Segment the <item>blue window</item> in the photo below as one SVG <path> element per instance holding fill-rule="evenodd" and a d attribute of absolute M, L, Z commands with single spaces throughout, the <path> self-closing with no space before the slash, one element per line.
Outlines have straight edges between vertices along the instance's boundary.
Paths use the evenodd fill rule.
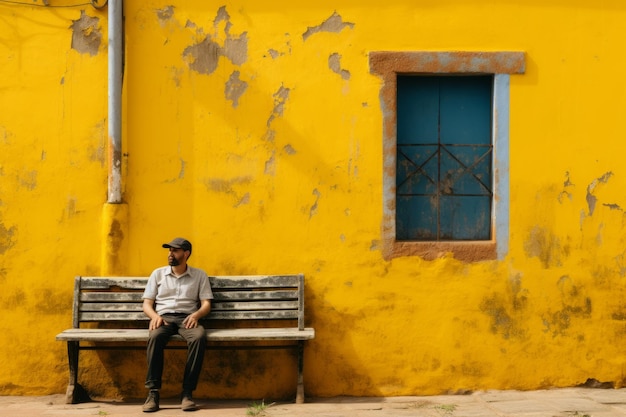
<path fill-rule="evenodd" d="M 381 252 L 385 261 L 400 257 L 417 256 L 428 261 L 450 255 L 462 261 L 471 262 L 504 258 L 508 252 L 509 228 L 509 120 L 510 76 L 525 73 L 525 53 L 512 51 L 372 51 L 370 55 L 370 71 L 381 79 L 380 100 L 382 120 L 382 199 Z"/>
<path fill-rule="evenodd" d="M 492 127 L 494 75 L 446 75 L 422 76 L 397 74 L 397 139 L 396 172 L 396 240 L 401 241 L 475 241 L 492 239 L 493 161 Z"/>

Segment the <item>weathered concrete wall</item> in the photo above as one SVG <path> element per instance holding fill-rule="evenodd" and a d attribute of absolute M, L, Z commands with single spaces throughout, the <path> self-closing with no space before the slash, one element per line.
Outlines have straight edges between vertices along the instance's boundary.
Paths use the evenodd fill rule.
<path fill-rule="evenodd" d="M 624 192 L 626 181 L 622 158 L 626 96 L 623 80 L 626 6 L 619 1 L 425 1 L 359 2 L 245 2 L 125 0 L 124 157 L 124 209 L 119 212 L 106 207 L 107 167 L 107 13 L 89 6 L 68 7 L 70 0 L 49 0 L 50 6 L 0 3 L 0 224 L 1 394 L 44 394 L 64 391 L 67 377 L 65 345 L 54 341 L 55 334 L 70 325 L 73 275 L 99 275 L 112 261 L 100 254 L 108 236 L 101 223 L 113 224 L 119 214 L 117 266 L 127 275 L 145 275 L 166 261 L 160 243 L 180 234 L 194 242 L 193 264 L 215 274 L 304 272 L 306 276 L 308 325 L 316 327 L 317 337 L 307 347 L 305 373 L 308 396 L 430 394 L 489 388 L 531 388 L 575 385 L 591 378 L 623 385 L 625 323 Z M 449 256 L 430 261 L 408 256 L 385 261 L 381 252 L 382 192 L 382 139 L 381 80 L 369 72 L 370 51 L 524 51 L 526 73 L 511 76 L 510 163 L 510 251 L 504 260 L 465 264 Z M 290 396 L 294 388 L 291 356 L 277 352 L 211 352 L 197 396 L 265 398 Z M 84 353 L 80 379 L 93 394 L 107 396 L 143 396 L 144 354 L 140 352 Z M 181 352 L 170 354 L 165 396 L 179 391 Z"/>

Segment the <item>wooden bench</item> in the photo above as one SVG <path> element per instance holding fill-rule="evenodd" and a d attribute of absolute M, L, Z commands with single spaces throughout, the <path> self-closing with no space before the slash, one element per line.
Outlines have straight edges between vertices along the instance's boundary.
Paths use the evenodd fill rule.
<path fill-rule="evenodd" d="M 314 328 L 304 328 L 304 275 L 291 275 L 237 276 L 209 276 L 214 298 L 211 312 L 202 322 L 206 330 L 207 348 L 224 348 L 225 342 L 228 348 L 260 347 L 292 348 L 297 350 L 297 378 L 296 403 L 304 402 L 303 366 L 304 342 L 315 337 Z M 90 397 L 78 382 L 79 368 L 79 351 L 84 350 L 117 349 L 145 349 L 139 342 L 146 342 L 148 338 L 148 318 L 142 311 L 142 295 L 147 282 L 147 277 L 79 277 L 75 279 L 72 319 L 73 327 L 58 334 L 55 340 L 67 342 L 69 369 L 69 382 L 66 394 L 66 403 L 75 403 Z M 172 342 L 167 348 L 184 349 L 186 345 Z M 81 328 L 82 323 L 93 323 L 87 328 Z M 184 341 L 177 334 L 171 340 Z"/>

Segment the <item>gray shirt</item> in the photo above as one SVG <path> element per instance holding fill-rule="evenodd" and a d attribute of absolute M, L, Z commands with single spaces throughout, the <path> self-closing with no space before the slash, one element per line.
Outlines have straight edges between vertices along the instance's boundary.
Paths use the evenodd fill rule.
<path fill-rule="evenodd" d="M 171 266 L 166 266 L 155 269 L 150 276 L 142 298 L 147 299 L 155 300 L 155 311 L 160 315 L 171 313 L 181 313 L 190 314 L 198 310 L 200 300 L 207 300 L 214 299 L 207 274 L 202 270 L 188 265 L 187 270 L 182 276 L 177 277 L 173 274 Z"/>

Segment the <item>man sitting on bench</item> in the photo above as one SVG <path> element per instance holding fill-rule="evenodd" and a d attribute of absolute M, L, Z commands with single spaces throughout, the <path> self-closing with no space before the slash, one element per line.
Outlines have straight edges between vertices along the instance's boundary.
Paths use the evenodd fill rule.
<path fill-rule="evenodd" d="M 171 242 L 161 245 L 169 250 L 168 265 L 154 270 L 150 276 L 143 297 L 143 311 L 150 319 L 147 352 L 148 371 L 145 385 L 150 390 L 143 408 L 143 412 L 154 412 L 159 410 L 159 389 L 161 388 L 164 359 L 164 349 L 172 335 L 178 333 L 186 340 L 188 348 L 187 360 L 183 378 L 181 408 L 185 411 L 191 411 L 197 408 L 191 394 L 196 387 L 202 367 L 206 344 L 205 330 L 197 321 L 210 312 L 213 295 L 207 274 L 203 270 L 186 265 L 192 251 L 192 245 L 187 239 L 175 238 Z"/>

